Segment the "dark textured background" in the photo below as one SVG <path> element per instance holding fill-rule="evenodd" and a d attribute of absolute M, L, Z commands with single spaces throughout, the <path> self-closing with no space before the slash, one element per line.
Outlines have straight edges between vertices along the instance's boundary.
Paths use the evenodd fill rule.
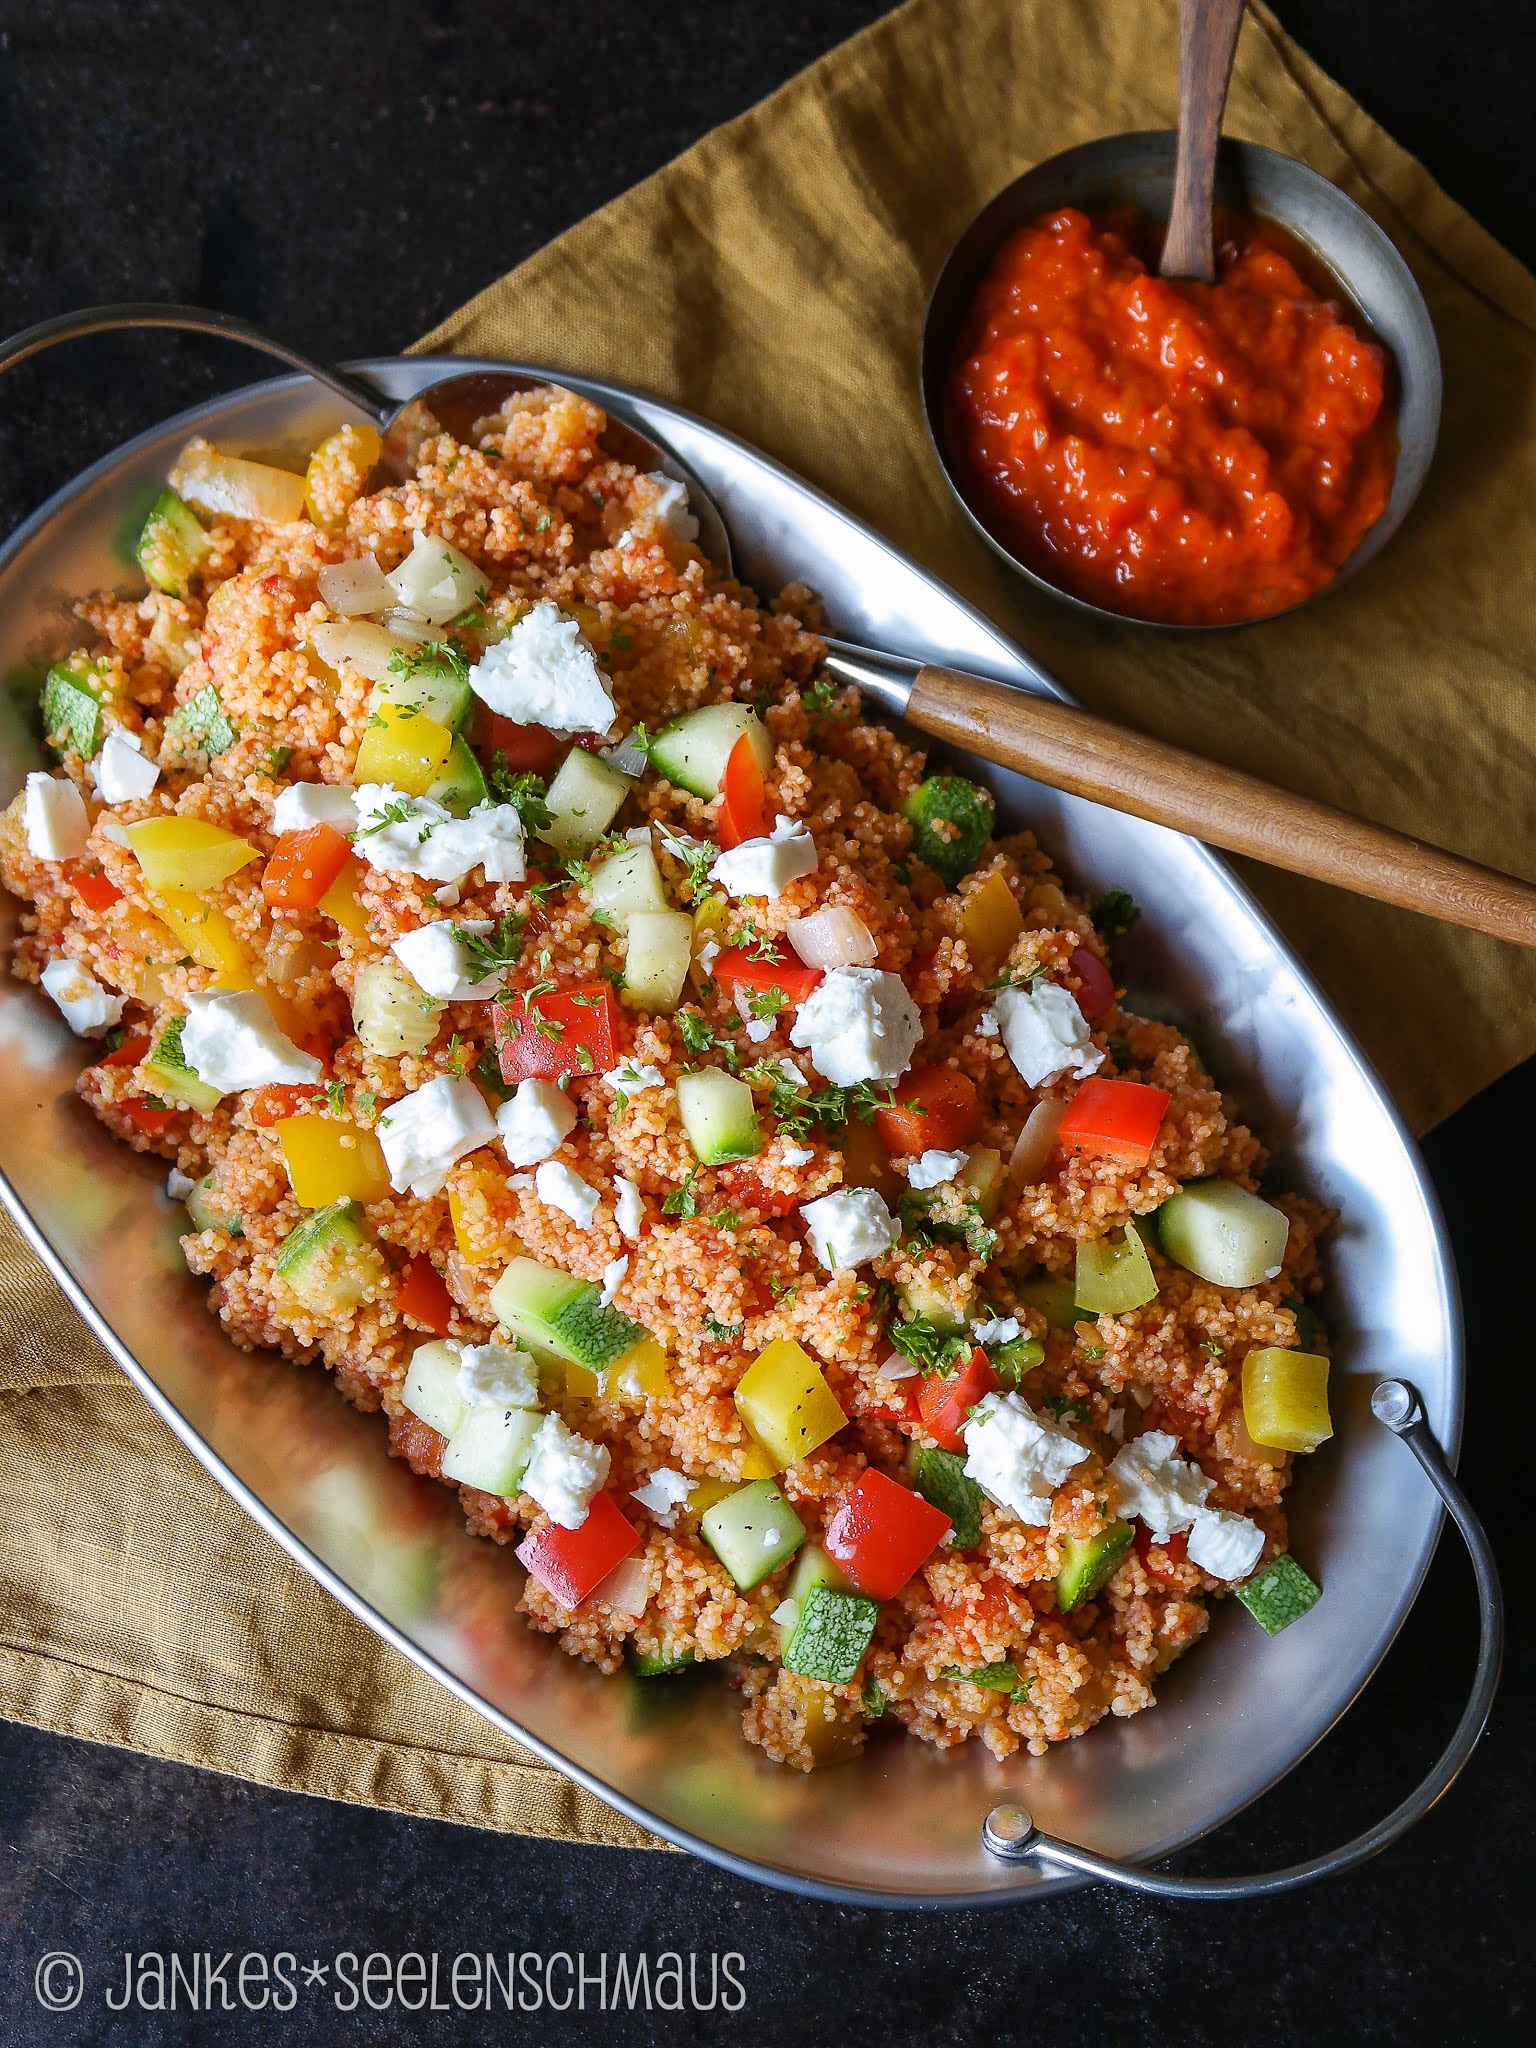
<path fill-rule="evenodd" d="M 1028 2038 L 1068 2047 L 1126 2036 L 1161 2044 L 1292 2041 L 1499 2042 L 1531 2038 L 1532 1661 L 1528 1603 L 1518 1597 L 1512 1656 L 1492 1730 L 1459 1787 L 1404 1844 L 1342 1882 L 1277 1904 L 1174 1908 L 1088 1892 L 1016 1915 L 881 1916 L 781 1898 L 688 1861 L 503 1839 L 280 1794 L 126 1754 L 0 1725 L 0 2040 L 12 2044 L 215 2039 L 206 2021 L 104 2015 L 94 1996 L 68 2019 L 42 2014 L 31 1997 L 33 1962 L 49 1947 L 78 1951 L 99 1983 L 123 1949 L 477 1949 L 742 1951 L 749 2003 L 740 2017 L 521 2017 L 500 2027 L 540 2042 L 585 2038 L 939 2043 Z M 388 350 L 883 11 L 877 0 L 674 0 L 665 9 L 598 0 L 376 0 L 370 5 L 0 0 L 0 325 L 9 330 L 80 303 L 138 296 L 188 299 L 235 310 L 333 356 Z M 1536 10 L 1499 0 L 1275 0 L 1284 24 L 1520 256 L 1536 263 L 1530 94 L 1536 75 Z M 1468 1295 L 1473 1370 L 1463 1468 L 1513 1580 L 1526 1534 L 1525 1157 L 1517 1135 L 1536 1119 L 1536 1069 L 1526 1068 L 1470 1106 L 1428 1142 Z M 1185 1865 L 1219 1871 L 1298 1859 L 1372 1820 L 1402 1796 L 1450 1730 L 1471 1660 L 1466 1565 L 1446 1553 L 1371 1691 L 1319 1753 Z M 254 372 L 250 358 L 199 343 L 130 339 L 80 345 L 14 371 L 0 396 L 0 532 L 127 433 Z M 286 2023 L 231 2015 L 218 2038 L 350 2039 L 360 2019 L 324 2013 L 311 1997 Z M 367 2014 L 371 2042 L 487 2037 L 483 2020 Z"/>

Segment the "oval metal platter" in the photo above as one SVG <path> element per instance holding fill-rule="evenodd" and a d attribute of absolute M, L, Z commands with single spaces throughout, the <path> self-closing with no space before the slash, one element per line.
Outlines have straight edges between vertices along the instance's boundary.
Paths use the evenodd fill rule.
<path fill-rule="evenodd" d="M 1305 1620 L 1271 1641 L 1230 1601 L 1218 1603 L 1210 1635 L 1163 1679 L 1156 1708 L 1052 1751 L 998 1765 L 977 1742 L 950 1754 L 879 1732 L 859 1763 L 807 1776 L 776 1769 L 738 1736 L 739 1699 L 717 1678 L 656 1683 L 596 1675 L 523 1626 L 514 1608 L 521 1573 L 508 1553 L 467 1536 L 452 1497 L 387 1458 L 380 1421 L 354 1413 L 321 1374 L 236 1350 L 222 1335 L 183 1264 L 162 1167 L 116 1146 L 71 1092 L 83 1053 L 41 994 L 6 978 L 0 1001 L 0 1163 L 11 1208 L 78 1310 L 170 1427 L 275 1540 L 369 1626 L 504 1731 L 655 1833 L 738 1873 L 786 1888 L 854 1903 L 923 1906 L 1016 1902 L 1075 1883 L 992 1862 L 979 1841 L 983 1816 L 1002 1798 L 1019 1799 L 1050 1832 L 1120 1858 L 1151 1859 L 1203 1835 L 1277 1782 L 1350 1705 L 1390 1644 L 1418 1589 L 1438 1535 L 1439 1507 L 1414 1462 L 1368 1415 L 1369 1388 L 1388 1372 L 1418 1384 L 1434 1430 L 1454 1456 L 1462 1418 L 1461 1324 L 1444 1232 L 1416 1151 L 1391 1102 L 1306 973 L 1229 870 L 1194 842 L 992 769 L 979 769 L 1011 821 L 1030 824 L 1079 887 L 1129 887 L 1144 913 L 1121 957 L 1135 1003 L 1187 1022 L 1275 1155 L 1281 1176 L 1341 1211 L 1328 1254 L 1337 1436 L 1300 1470 L 1291 1498 L 1294 1549 L 1325 1589 Z M 672 446 L 716 497 L 735 535 L 743 576 L 766 594 L 801 578 L 822 594 L 835 631 L 875 647 L 959 663 L 1038 692 L 1066 693 L 972 609 L 848 513 L 749 446 L 675 408 L 596 382 L 564 380 Z M 42 509 L 0 554 L 1 802 L 39 760 L 32 710 L 39 660 L 69 644 L 71 599 L 100 587 L 137 588 L 128 539 L 182 442 L 195 431 L 231 451 L 298 461 L 342 416 L 337 400 L 301 378 L 250 387 L 181 415 L 96 465 Z M 423 357 L 358 365 L 401 398 L 467 362 Z"/>

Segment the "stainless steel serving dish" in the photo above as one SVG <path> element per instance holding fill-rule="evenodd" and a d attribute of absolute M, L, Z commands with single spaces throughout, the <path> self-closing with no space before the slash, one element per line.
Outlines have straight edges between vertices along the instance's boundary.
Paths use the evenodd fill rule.
<path fill-rule="evenodd" d="M 1422 1581 L 1440 1526 L 1439 1500 L 1421 1469 L 1369 1415 L 1370 1388 L 1386 1373 L 1415 1382 L 1435 1433 L 1454 1458 L 1462 1421 L 1461 1325 L 1445 1233 L 1416 1151 L 1391 1102 L 1309 977 L 1252 899 L 1219 861 L 1192 841 L 991 769 L 980 769 L 1011 818 L 1029 822 L 1084 888 L 1131 887 L 1145 914 L 1124 951 L 1124 969 L 1150 1006 L 1192 1022 L 1292 1182 L 1338 1207 L 1327 1309 L 1337 1340 L 1334 1443 L 1303 1465 L 1292 1495 L 1293 1547 L 1326 1590 L 1306 1620 L 1270 1641 L 1233 1602 L 1221 1603 L 1210 1636 L 1165 1679 L 1156 1709 L 1035 1759 L 996 1765 L 978 1744 L 946 1757 L 910 1740 L 877 1738 L 860 1764 L 805 1777 L 775 1769 L 737 1736 L 738 1701 L 722 1684 L 651 1685 L 599 1677 L 522 1628 L 511 1608 L 517 1568 L 508 1554 L 466 1536 L 450 1496 L 385 1459 L 380 1424 L 350 1411 L 323 1378 L 238 1352 L 222 1337 L 181 1261 L 162 1168 L 116 1147 L 70 1092 L 82 1052 L 42 995 L 6 979 L 0 994 L 0 1160 L 12 1209 L 84 1317 L 173 1430 L 272 1536 L 364 1621 L 505 1731 L 655 1832 L 743 1875 L 844 1901 L 909 1905 L 1003 1903 L 1082 1881 L 989 1857 L 979 1828 L 998 1801 L 1020 1801 L 1050 1833 L 1116 1857 L 1145 1860 L 1195 1839 L 1275 1784 L 1350 1705 L 1390 1644 Z M 838 630 L 871 645 L 941 660 L 1060 696 L 1059 687 L 979 615 L 868 528 L 758 452 L 693 416 L 607 385 L 564 379 L 673 446 L 715 496 L 734 531 L 744 575 L 767 592 L 796 577 L 820 589 Z M 134 586 L 120 538 L 193 431 L 235 451 L 296 459 L 341 417 L 336 398 L 289 377 L 198 407 L 122 448 L 52 500 L 0 553 L 0 672 L 11 677 L 68 642 L 70 599 L 103 585 Z M 24 686 L 7 694 L 0 736 L 0 802 L 39 761 Z M 420 356 L 359 366 L 402 397 L 462 363 Z"/>

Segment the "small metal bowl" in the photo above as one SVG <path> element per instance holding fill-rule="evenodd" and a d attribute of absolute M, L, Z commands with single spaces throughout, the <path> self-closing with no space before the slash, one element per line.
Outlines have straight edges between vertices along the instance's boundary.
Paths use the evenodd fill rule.
<path fill-rule="evenodd" d="M 1421 488 L 1434 453 L 1439 428 L 1442 382 L 1438 344 L 1424 299 L 1404 259 L 1382 229 L 1343 191 L 1310 168 L 1260 146 L 1223 139 L 1217 161 L 1216 203 L 1267 218 L 1299 240 L 1329 272 L 1360 322 L 1391 356 L 1395 374 L 1398 459 L 1387 507 L 1334 577 L 1288 611 L 1332 590 L 1380 552 L 1402 523 Z M 1006 528 L 970 487 L 965 462 L 949 441 L 945 387 L 979 287 L 1004 241 L 1027 223 L 1067 205 L 1091 212 L 1133 206 L 1158 219 L 1167 219 L 1173 186 L 1176 135 L 1170 130 L 1112 136 L 1065 151 L 1025 172 L 984 207 L 959 238 L 934 283 L 925 319 L 921 357 L 921 387 L 929 436 L 944 473 L 972 524 L 1000 558 L 1035 585 L 1088 614 L 1110 621 L 1180 631 L 1214 631 L 1217 627 L 1153 620 L 1101 606 L 1063 589 L 1017 553 Z M 1228 628 L 1264 620 L 1218 622 Z"/>

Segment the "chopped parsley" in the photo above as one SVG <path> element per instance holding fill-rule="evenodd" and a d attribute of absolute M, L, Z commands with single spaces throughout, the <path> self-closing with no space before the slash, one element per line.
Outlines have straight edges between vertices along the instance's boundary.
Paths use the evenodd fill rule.
<path fill-rule="evenodd" d="M 801 693 L 801 702 L 808 715 L 815 719 L 831 715 L 844 715 L 836 700 L 842 686 L 829 677 L 820 677 L 805 687 Z"/>
<path fill-rule="evenodd" d="M 284 770 L 293 756 L 294 749 L 291 745 L 281 744 L 270 747 L 267 751 L 267 772 L 274 781 Z"/>
<path fill-rule="evenodd" d="M 693 1185 L 697 1172 L 694 1168 L 680 1186 L 666 1196 L 662 1205 L 663 1213 L 690 1220 L 698 1215 L 698 1204 Z"/>
<path fill-rule="evenodd" d="M 523 932 L 527 919 L 522 912 L 508 911 L 500 917 L 489 932 L 475 933 L 462 926 L 455 926 L 455 936 L 468 970 L 478 980 L 488 979 L 516 963 L 521 957 L 523 949 Z"/>
<path fill-rule="evenodd" d="M 958 1666 L 943 1667 L 941 1674 L 944 1678 L 1007 1694 L 1011 1700 L 1022 1700 L 1028 1697 L 1031 1680 L 1020 1678 L 1014 1663 L 1010 1660 L 968 1671 Z"/>
<path fill-rule="evenodd" d="M 788 997 L 784 991 L 775 986 L 752 993 L 748 999 L 748 1013 L 753 1020 L 761 1022 L 771 1021 L 788 1005 Z"/>
<path fill-rule="evenodd" d="M 510 806 L 517 810 L 525 831 L 537 832 L 547 828 L 553 820 L 546 798 L 546 782 L 533 771 L 511 771 L 503 750 L 497 749 L 484 771 L 488 792 L 496 803 Z"/>
<path fill-rule="evenodd" d="M 414 649 L 402 649 L 390 657 L 388 668 L 391 673 L 409 679 L 427 673 L 441 673 L 445 671 L 459 684 L 468 684 L 469 665 L 463 653 L 449 641 L 432 641 Z"/>
<path fill-rule="evenodd" d="M 503 1080 L 496 1050 L 492 1046 L 484 1052 L 476 1063 L 473 1071 L 477 1081 L 501 1100 L 505 1100 L 516 1091 Z"/>
<path fill-rule="evenodd" d="M 918 1315 L 895 1321 L 890 1325 L 888 1334 L 894 1349 L 910 1360 L 922 1373 L 946 1376 L 969 1357 L 973 1348 L 972 1340 L 965 1332 L 942 1332 L 929 1318 Z"/>
<path fill-rule="evenodd" d="M 888 1700 L 877 1678 L 870 1677 L 861 1690 L 860 1701 L 862 1712 L 866 1718 L 877 1719 L 884 1715 Z"/>
<path fill-rule="evenodd" d="M 366 826 L 358 828 L 357 837 L 366 837 L 395 824 L 408 824 L 416 818 L 413 798 L 399 797 L 392 800 L 371 816 L 370 821 Z"/>
<path fill-rule="evenodd" d="M 1139 907 L 1129 893 L 1123 890 L 1110 890 L 1090 905 L 1090 914 L 1096 931 L 1107 944 L 1127 933 L 1140 914 Z"/>
<path fill-rule="evenodd" d="M 332 1079 L 325 1083 L 325 1098 L 327 1107 L 334 1116 L 341 1117 L 344 1113 L 346 1102 L 346 1091 L 344 1082 L 339 1079 Z"/>
<path fill-rule="evenodd" d="M 697 1055 L 707 1051 L 716 1040 L 712 1026 L 698 1011 L 684 1010 L 675 1015 L 684 1049 L 689 1055 Z"/>
<path fill-rule="evenodd" d="M 729 1323 L 723 1323 L 707 1312 L 703 1319 L 703 1326 L 706 1333 L 713 1341 L 719 1344 L 728 1343 L 740 1337 L 745 1324 L 740 1320 Z"/>

